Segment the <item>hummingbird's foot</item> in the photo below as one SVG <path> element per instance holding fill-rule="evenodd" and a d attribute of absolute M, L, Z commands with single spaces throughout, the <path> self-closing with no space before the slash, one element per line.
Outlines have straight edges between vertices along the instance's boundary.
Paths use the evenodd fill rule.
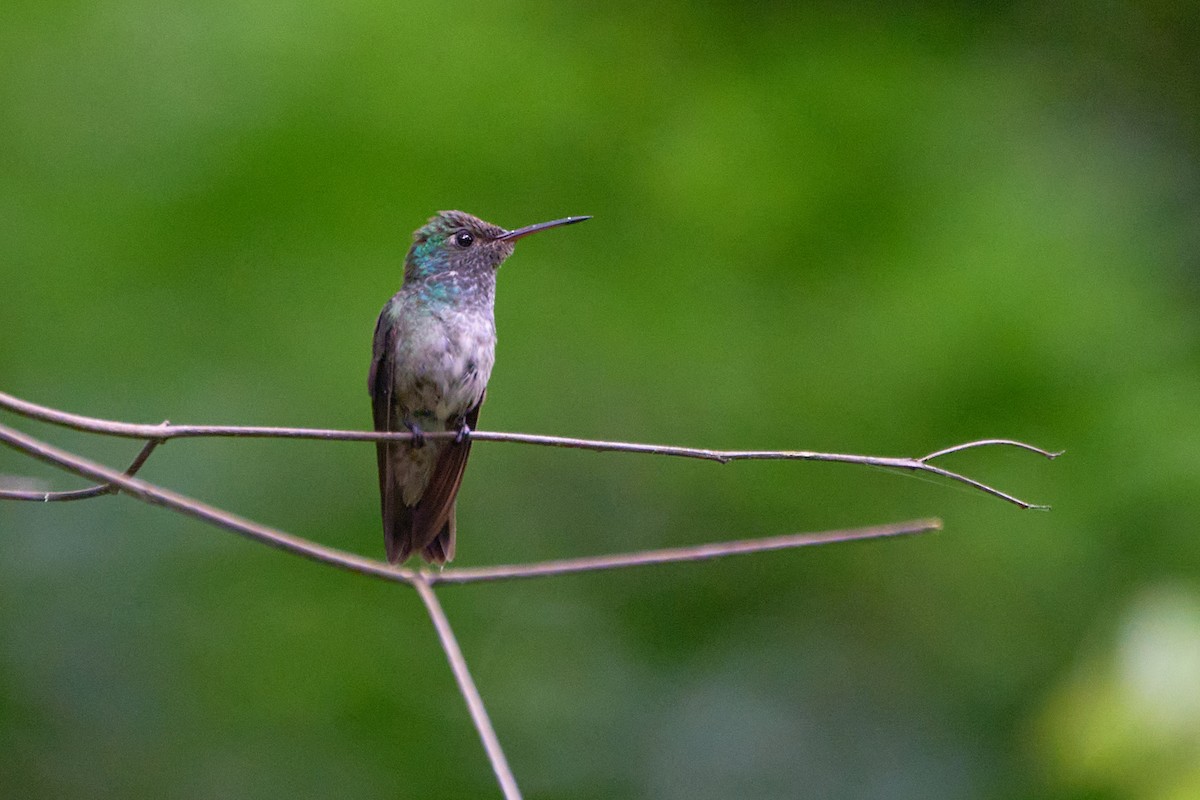
<path fill-rule="evenodd" d="M 408 429 L 412 436 L 411 446 L 416 449 L 423 447 L 426 443 L 425 433 L 415 422 L 404 420 L 404 427 Z"/>
<path fill-rule="evenodd" d="M 458 444 L 462 444 L 468 440 L 472 432 L 470 426 L 464 421 L 459 428 L 454 440 Z"/>

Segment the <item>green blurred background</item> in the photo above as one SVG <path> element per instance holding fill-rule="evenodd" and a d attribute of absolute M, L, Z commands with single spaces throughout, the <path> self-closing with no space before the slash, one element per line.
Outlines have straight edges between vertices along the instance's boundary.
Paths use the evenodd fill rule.
<path fill-rule="evenodd" d="M 439 208 L 460 208 L 509 227 L 568 214 L 595 214 L 593 222 L 525 242 L 499 276 L 499 355 L 481 428 L 695 445 L 915 455 L 971 438 L 1007 435 L 1069 452 L 1056 463 L 1014 451 L 978 451 L 945 462 L 1054 509 L 1031 513 L 953 486 L 844 465 L 745 463 L 726 466 L 494 444 L 477 444 L 459 503 L 459 564 L 478 566 L 942 515 L 944 533 L 680 566 L 441 591 L 522 788 L 530 798 L 1200 798 L 1200 166 L 1200 12 L 1195 4 L 906 4 L 902 7 L 615 3 L 36 2 L 8 0 L 0 19 L 0 388 L 39 403 L 127 421 L 369 427 L 365 376 L 375 315 L 398 285 L 409 233 Z M 122 497 L 81 504 L 0 504 L 0 797 L 485 797 L 499 794 L 426 616 L 413 592 L 310 564 Z M 142 474 L 150 480 L 330 545 L 381 557 L 373 448 L 355 443 L 195 440 L 165 446 Z M 4 416 L 4 421 L 118 466 L 138 448 Z M 64 489 L 79 483 L 4 451 L 0 472 Z"/>

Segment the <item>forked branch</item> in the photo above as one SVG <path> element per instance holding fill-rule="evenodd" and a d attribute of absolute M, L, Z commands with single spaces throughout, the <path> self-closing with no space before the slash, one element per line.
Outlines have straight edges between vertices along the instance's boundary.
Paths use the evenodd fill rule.
<path fill-rule="evenodd" d="M 435 583 L 463 583 L 549 576 L 645 565 L 690 561 L 844 541 L 922 533 L 941 529 L 940 520 L 926 519 L 878 526 L 781 536 L 621 554 L 503 566 L 413 571 L 325 546 L 245 518 L 135 477 L 157 446 L 171 438 L 208 437 L 261 437 L 367 441 L 411 439 L 413 434 L 270 427 L 170 425 L 142 425 L 85 417 L 37 405 L 0 392 L 0 407 L 30 418 L 91 433 L 146 440 L 142 450 L 123 473 L 0 424 L 0 443 L 96 483 L 89 488 L 62 492 L 0 490 L 0 499 L 51 501 L 77 500 L 121 492 L 267 545 L 345 570 L 414 587 L 424 603 L 506 800 L 520 800 L 520 792 L 450 625 L 432 588 Z M 1001 445 L 1021 448 L 1052 459 L 1059 455 L 1021 442 L 1001 439 L 982 440 L 949 447 L 918 458 L 895 458 L 798 451 L 729 451 L 510 433 L 474 432 L 473 439 L 592 450 L 639 453 L 709 460 L 724 463 L 737 460 L 795 460 L 840 462 L 931 473 L 961 483 L 1025 508 L 1041 508 L 972 478 L 928 463 L 934 459 L 970 448 Z M 454 436 L 430 432 L 429 437 Z"/>
<path fill-rule="evenodd" d="M 449 569 L 438 572 L 409 570 L 328 547 L 244 518 L 197 500 L 132 476 L 162 439 L 151 439 L 125 474 L 67 451 L 0 424 L 0 442 L 30 456 L 97 483 L 93 488 L 56 494 L 61 500 L 121 492 L 151 504 L 159 505 L 270 546 L 349 571 L 411 586 L 418 592 L 428 612 L 505 799 L 520 800 L 520 791 L 451 627 L 432 588 L 434 583 L 462 583 L 557 575 L 621 567 L 689 561 L 843 541 L 921 533 L 941 529 L 940 520 L 931 519 L 871 527 L 728 542 L 633 553 L 496 567 Z M 45 492 L 34 498 L 12 491 L 5 496 L 14 499 L 53 499 Z"/>
<path fill-rule="evenodd" d="M 261 543 L 352 572 L 400 583 L 464 583 L 567 574 L 582 571 L 696 560 L 844 541 L 921 533 L 940 529 L 940 520 L 928 519 L 878 526 L 716 543 L 671 549 L 527 564 L 478 568 L 452 568 L 436 572 L 418 572 L 331 548 L 245 518 L 174 491 L 164 488 L 61 449 L 4 425 L 0 425 L 0 442 L 32 457 L 153 505 L 159 505 Z"/>
<path fill-rule="evenodd" d="M 114 494 L 119 490 L 114 484 L 104 483 L 76 490 L 62 491 L 44 491 L 0 488 L 0 500 L 23 500 L 47 503 L 82 500 L 109 494 Z M 161 439 L 148 440 L 123 474 L 128 477 L 134 477 L 156 448 L 163 443 Z"/>

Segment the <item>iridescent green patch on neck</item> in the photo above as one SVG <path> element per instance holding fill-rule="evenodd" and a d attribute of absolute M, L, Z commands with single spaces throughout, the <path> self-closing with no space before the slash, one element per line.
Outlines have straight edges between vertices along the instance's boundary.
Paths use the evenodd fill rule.
<path fill-rule="evenodd" d="M 421 285 L 418 291 L 419 297 L 428 304 L 436 306 L 445 306 L 451 303 L 456 293 L 453 285 L 438 281 L 431 281 Z"/>
<path fill-rule="evenodd" d="M 409 267 L 414 278 L 427 278 L 436 272 L 440 264 L 445 261 L 446 256 L 443 246 L 447 237 L 443 234 L 435 234 L 413 246 L 409 255 Z"/>
<path fill-rule="evenodd" d="M 427 259 L 443 246 L 447 238 L 445 234 L 435 234 L 430 236 L 418 244 L 413 248 L 414 257 L 418 259 Z"/>

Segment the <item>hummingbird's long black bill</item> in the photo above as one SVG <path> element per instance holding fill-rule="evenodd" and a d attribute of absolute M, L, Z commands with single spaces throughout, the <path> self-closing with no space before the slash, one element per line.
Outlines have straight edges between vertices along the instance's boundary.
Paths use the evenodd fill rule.
<path fill-rule="evenodd" d="M 561 226 L 572 224 L 591 219 L 591 216 L 571 216 L 564 218 L 535 224 L 523 227 L 515 230 L 509 231 L 497 237 L 497 240 L 509 241 L 513 241 L 534 233 L 551 228 Z"/>

